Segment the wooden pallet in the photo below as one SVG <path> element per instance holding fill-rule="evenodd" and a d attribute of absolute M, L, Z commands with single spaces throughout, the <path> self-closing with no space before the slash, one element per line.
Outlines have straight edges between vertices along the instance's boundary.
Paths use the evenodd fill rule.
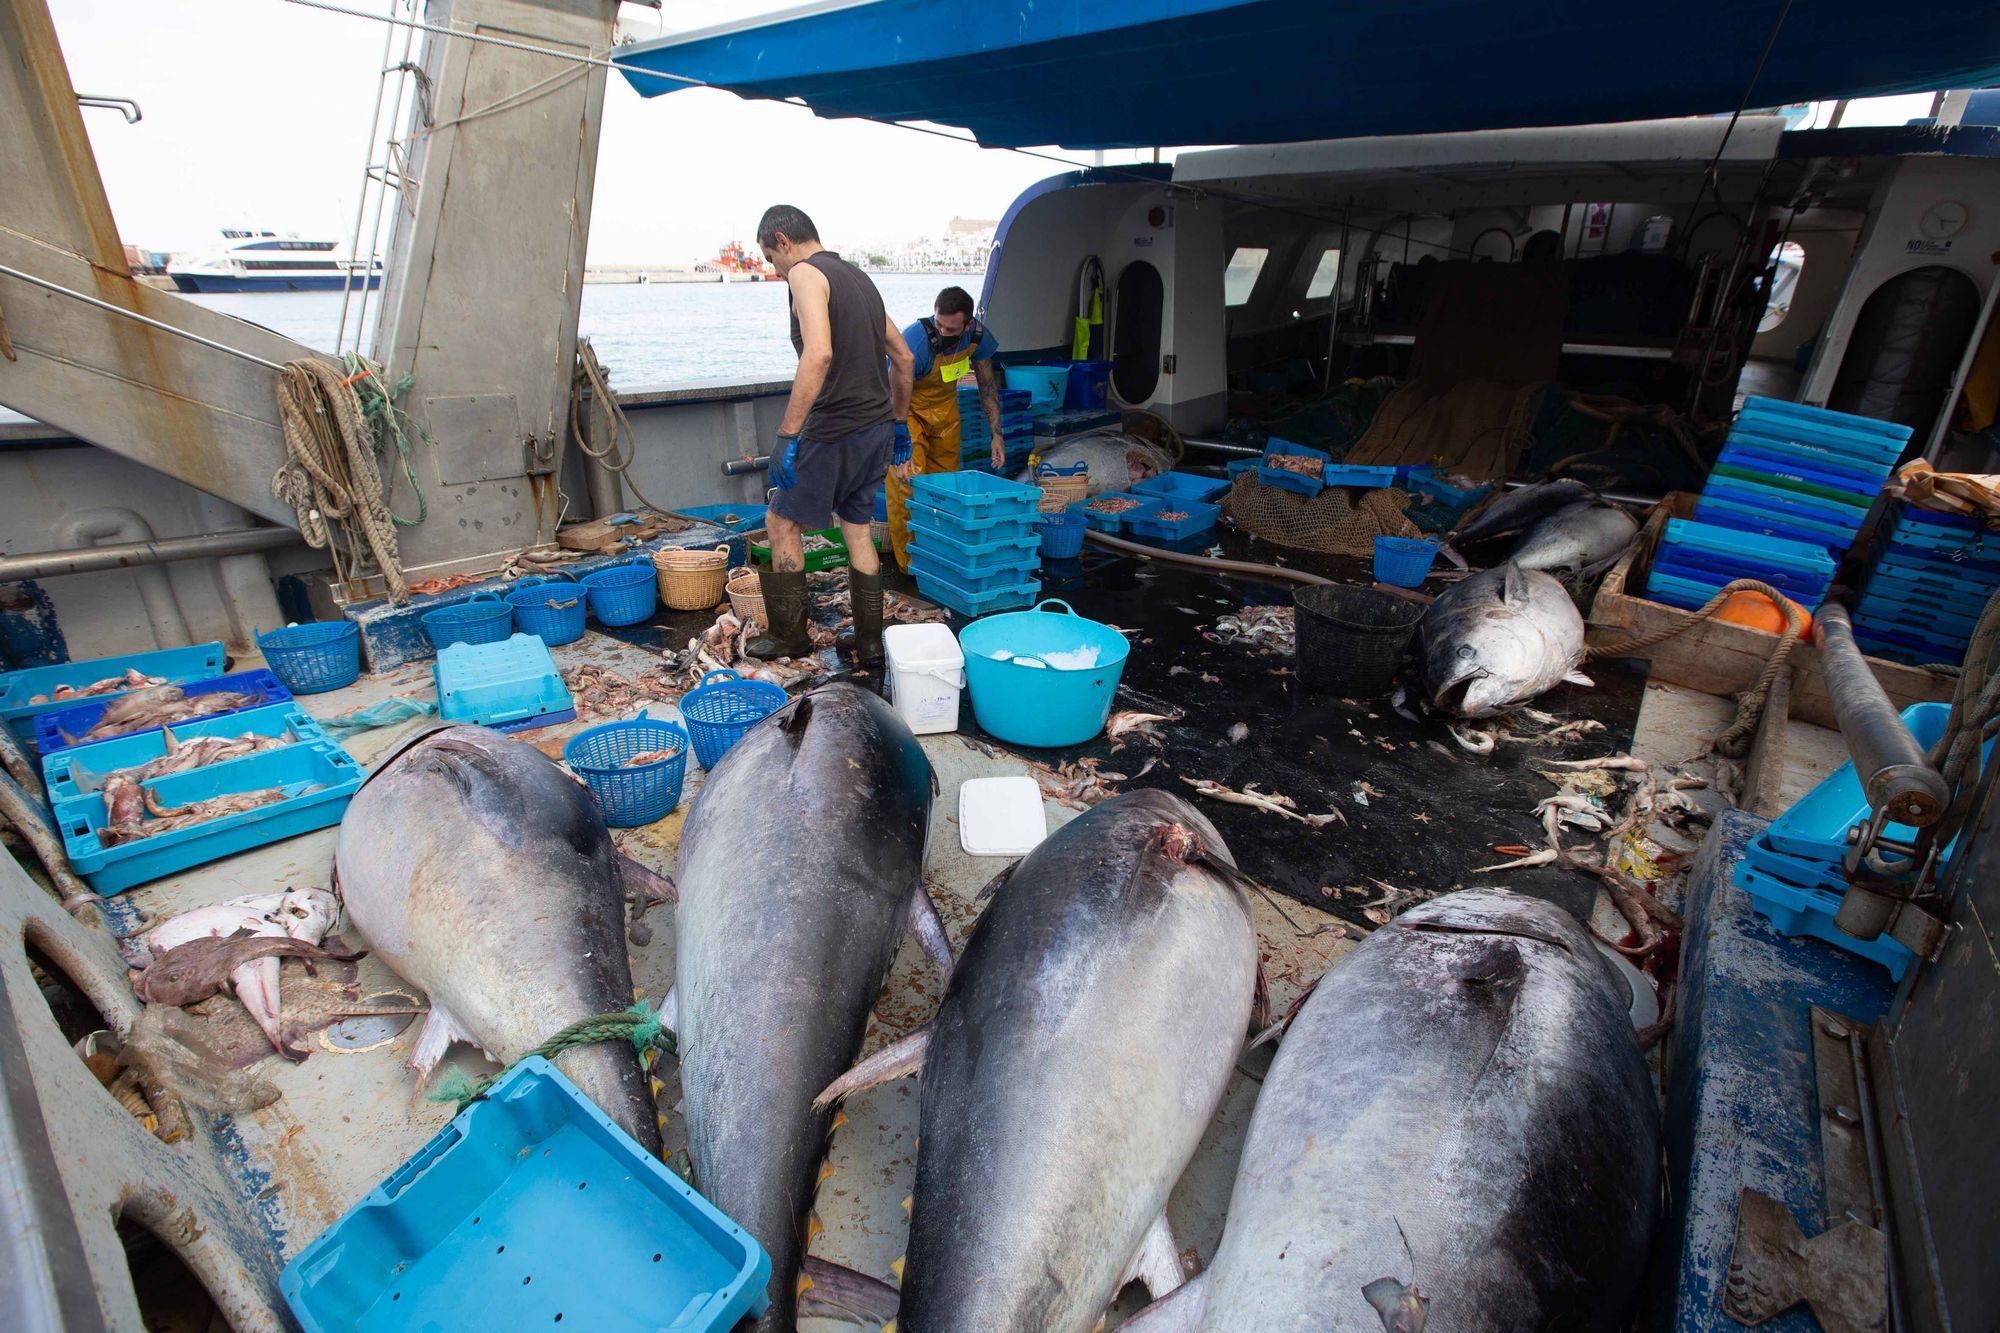
<path fill-rule="evenodd" d="M 1711 620 L 1637 654 L 1651 659 L 1651 678 L 1716 695 L 1736 695 L 1756 683 L 1779 636 L 1745 626 Z M 1691 518 L 1696 497 L 1685 492 L 1668 495 L 1650 514 L 1634 550 L 1616 564 L 1601 583 L 1587 616 L 1587 641 L 1592 648 L 1611 648 L 1632 637 L 1696 620 L 1692 612 L 1647 600 L 1627 589 L 1642 587 L 1669 518 Z M 1801 641 L 1791 653 L 1790 717 L 1826 727 L 1838 727 L 1813 645 Z M 1916 702 L 1950 701 L 1956 678 L 1873 657 L 1865 659 L 1898 710 Z"/>

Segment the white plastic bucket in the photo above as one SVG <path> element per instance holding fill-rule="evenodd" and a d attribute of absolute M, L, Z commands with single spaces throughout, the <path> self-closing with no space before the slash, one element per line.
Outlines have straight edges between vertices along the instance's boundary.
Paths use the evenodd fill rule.
<path fill-rule="evenodd" d="M 965 683 L 963 653 L 954 634 L 942 623 L 891 625 L 883 631 L 890 701 L 916 735 L 945 733 L 957 730 L 960 695 Z"/>

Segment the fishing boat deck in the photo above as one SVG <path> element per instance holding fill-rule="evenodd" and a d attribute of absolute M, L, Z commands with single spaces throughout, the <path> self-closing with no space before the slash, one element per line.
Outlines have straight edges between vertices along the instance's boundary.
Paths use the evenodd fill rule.
<path fill-rule="evenodd" d="M 1468 807 L 1519 757 L 1454 755 L 1438 743 L 1442 722 L 1406 723 L 1381 702 L 1345 704 L 1294 698 L 1284 659 L 1206 640 L 1199 630 L 1223 610 L 1290 599 L 1283 591 L 1120 559 L 1098 561 L 1068 594 L 1080 610 L 1132 630 L 1133 654 L 1116 708 L 1183 712 L 1156 752 L 1161 762 L 1139 783 L 1190 793 L 1178 779 L 1205 775 L 1237 786 L 1262 779 L 1309 810 L 1343 809 L 1349 824 L 1313 829 L 1257 811 L 1202 801 L 1249 872 L 1285 896 L 1251 902 L 1274 1006 L 1280 1012 L 1371 926 L 1363 906 L 1403 890 L 1427 895 L 1477 879 L 1528 888 L 1527 882 L 1458 873 L 1489 859 L 1495 838 L 1536 845 L 1542 832 L 1530 808 Z M 218 1120 L 212 1131 L 283 1262 L 304 1246 L 443 1126 L 452 1108 L 423 1099 L 403 1063 L 420 1024 L 403 1017 L 367 1020 L 379 1033 L 314 1033 L 310 1058 L 298 1065 L 266 1059 L 256 1069 L 284 1094 L 271 1107 Z M 902 1201 L 913 1188 L 918 1084 L 906 1079 L 853 1097 L 830 1147 L 834 1173 L 821 1192 L 816 1254 L 886 1278 L 905 1241 Z M 957 791 L 962 781 L 1097 755 L 1108 769 L 1133 769 L 1155 750 L 1142 741 L 1115 755 L 1103 740 L 1064 754 L 1020 755 L 979 736 L 967 707 L 964 732 L 922 738 L 941 783 L 925 877 L 954 946 L 962 946 L 980 909 L 975 896 L 1005 861 L 965 855 L 956 836 Z M 242 853 L 105 901 L 115 931 L 241 895 L 328 884 L 335 830 L 327 829 Z M 1648 685 L 1633 671 L 1602 694 L 1576 689 L 1544 705 L 1565 718 L 1621 709 L 1631 752 L 1662 766 L 1688 762 L 1731 715 L 1730 703 L 1667 685 Z M 1186 1258 L 1212 1255 L 1266 1053 L 1245 1057 L 1169 1211 Z M 707 617 L 665 615 L 659 623 L 608 634 L 594 631 L 553 652 L 560 668 L 596 665 L 629 677 L 660 666 L 659 645 L 682 645 Z M 943 992 L 939 972 L 906 940 L 870 1025 L 869 1051 L 926 1021 Z M 431 697 L 428 662 L 372 674 L 345 689 L 298 700 L 323 720 L 397 696 Z M 703 772 L 690 761 L 681 806 L 658 824 L 614 832 L 626 854 L 672 875 L 684 816 L 699 793 Z M 674 927 L 670 908 L 649 914 L 650 942 L 630 949 L 636 988 L 656 1002 L 673 982 Z M 1793 723 L 1786 793 L 1807 789 L 1843 758 L 1837 734 Z M 371 769 L 424 723 L 420 720 L 354 735 L 345 746 Z M 669 1160 L 685 1143 L 672 1060 L 655 1072 Z M 1554 869 L 1568 896 L 1614 937 L 1625 929 L 1583 876 Z M 416 994 L 372 957 L 359 963 L 359 994 L 387 1004 Z M 568 736 L 607 717 L 587 717 L 520 736 L 554 755 Z M 1618 731 L 1539 754 L 1604 753 L 1627 745 Z M 462 1046 L 447 1059 L 477 1074 L 491 1066 Z M 1052 831 L 1082 807 L 1045 801 Z M 1239 719 L 1253 729 L 1241 746 L 1224 734 Z M 1352 895 L 1319 890 L 1352 883 L 1381 887 Z M 1401 864 L 1400 878 L 1356 868 Z M 1367 782 L 1376 802 L 1357 801 L 1356 781 Z M 1366 778 L 1344 757 L 1366 753 Z M 1134 1287 L 1121 1309 L 1143 1303 Z M 1332 725 L 1360 721 L 1351 736 Z"/>

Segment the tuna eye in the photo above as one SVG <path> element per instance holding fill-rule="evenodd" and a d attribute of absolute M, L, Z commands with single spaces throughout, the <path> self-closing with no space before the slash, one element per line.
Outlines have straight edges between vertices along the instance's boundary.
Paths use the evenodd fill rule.
<path fill-rule="evenodd" d="M 1469 644 L 1461 644 L 1456 651 L 1458 657 L 1462 659 L 1469 659 L 1475 655 L 1475 650 L 1473 646 Z"/>

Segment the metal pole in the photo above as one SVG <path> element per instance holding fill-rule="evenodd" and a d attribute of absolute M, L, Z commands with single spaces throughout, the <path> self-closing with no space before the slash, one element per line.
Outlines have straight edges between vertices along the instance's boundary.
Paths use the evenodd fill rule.
<path fill-rule="evenodd" d="M 265 367 L 275 372 L 281 372 L 285 367 L 252 354 L 74 290 L 35 275 L 0 264 L 0 273 L 48 290 L 209 348 Z"/>
<path fill-rule="evenodd" d="M 303 540 L 299 533 L 288 528 L 268 527 L 146 541 L 114 543 L 72 550 L 0 555 L 0 582 L 6 582 L 156 565 L 175 561 L 234 556 L 300 545 Z"/>

